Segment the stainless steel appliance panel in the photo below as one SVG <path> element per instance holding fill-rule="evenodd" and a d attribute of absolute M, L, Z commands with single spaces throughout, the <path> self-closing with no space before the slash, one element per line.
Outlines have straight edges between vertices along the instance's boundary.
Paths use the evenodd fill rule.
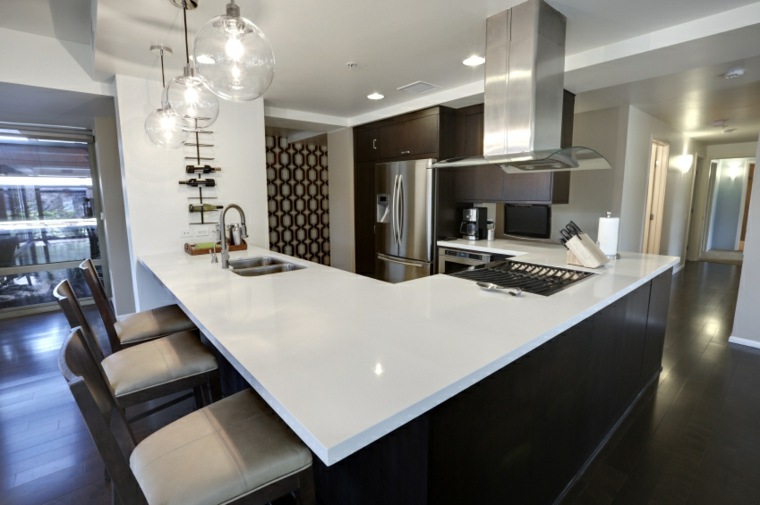
<path fill-rule="evenodd" d="M 395 192 L 397 185 L 397 178 L 396 163 L 385 163 L 376 165 L 375 170 L 376 212 L 375 237 L 375 242 L 376 252 L 380 252 L 391 255 L 396 256 L 398 252 L 398 248 L 396 237 L 395 218 L 393 214 L 393 209 L 395 205 Z"/>
<path fill-rule="evenodd" d="M 398 203 L 396 207 L 399 241 L 398 256 L 428 262 L 433 261 L 434 225 L 434 170 L 430 168 L 430 159 L 398 163 L 398 175 L 399 179 L 397 195 Z"/>
<path fill-rule="evenodd" d="M 393 283 L 402 282 L 428 276 L 432 274 L 432 263 L 418 261 L 378 254 L 376 262 L 376 272 L 378 279 Z"/>
<path fill-rule="evenodd" d="M 435 171 L 431 168 L 433 160 L 426 159 L 376 164 L 375 168 L 376 190 L 376 219 L 375 238 L 377 258 L 376 274 L 378 279 L 394 282 L 430 275 L 431 265 L 434 259 L 435 227 Z M 406 268 L 409 272 L 403 273 Z"/>

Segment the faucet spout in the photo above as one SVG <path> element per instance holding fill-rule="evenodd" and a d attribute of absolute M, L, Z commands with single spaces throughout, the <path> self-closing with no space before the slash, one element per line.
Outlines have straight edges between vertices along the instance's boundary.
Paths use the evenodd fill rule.
<path fill-rule="evenodd" d="M 221 267 L 225 269 L 229 268 L 229 245 L 227 241 L 225 233 L 226 227 L 226 223 L 225 223 L 227 211 L 233 208 L 237 210 L 241 220 L 241 237 L 244 238 L 248 236 L 247 234 L 246 219 L 243 209 L 238 205 L 233 203 L 234 204 L 228 204 L 221 212 L 219 220 L 219 225 L 221 237 Z"/>

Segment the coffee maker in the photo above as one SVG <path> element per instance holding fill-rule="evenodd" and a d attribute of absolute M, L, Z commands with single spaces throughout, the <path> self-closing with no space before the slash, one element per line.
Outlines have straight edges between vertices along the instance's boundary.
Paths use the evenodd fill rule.
<path fill-rule="evenodd" d="M 485 239 L 487 234 L 487 209 L 484 207 L 463 208 L 462 221 L 460 227 L 460 232 L 463 239 L 470 240 L 478 240 Z"/>

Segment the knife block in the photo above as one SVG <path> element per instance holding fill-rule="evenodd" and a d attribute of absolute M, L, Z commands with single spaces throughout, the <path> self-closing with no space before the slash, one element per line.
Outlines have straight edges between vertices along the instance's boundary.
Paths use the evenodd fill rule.
<path fill-rule="evenodd" d="M 565 244 L 568 249 L 567 254 L 567 264 L 575 265 L 590 268 L 598 268 L 609 262 L 609 258 L 601 250 L 585 233 L 573 237 L 569 240 Z"/>

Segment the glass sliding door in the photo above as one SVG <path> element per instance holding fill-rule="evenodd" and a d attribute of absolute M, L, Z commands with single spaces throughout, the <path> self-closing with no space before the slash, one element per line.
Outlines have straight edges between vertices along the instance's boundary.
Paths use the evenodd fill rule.
<path fill-rule="evenodd" d="M 89 292 L 77 267 L 84 258 L 91 258 L 98 264 L 102 263 L 98 227 L 96 199 L 94 193 L 91 148 L 92 140 L 88 135 L 54 134 L 33 134 L 18 130 L 0 130 L 0 316 L 57 306 L 51 292 L 60 280 L 68 277 L 79 297 L 89 297 Z"/>

